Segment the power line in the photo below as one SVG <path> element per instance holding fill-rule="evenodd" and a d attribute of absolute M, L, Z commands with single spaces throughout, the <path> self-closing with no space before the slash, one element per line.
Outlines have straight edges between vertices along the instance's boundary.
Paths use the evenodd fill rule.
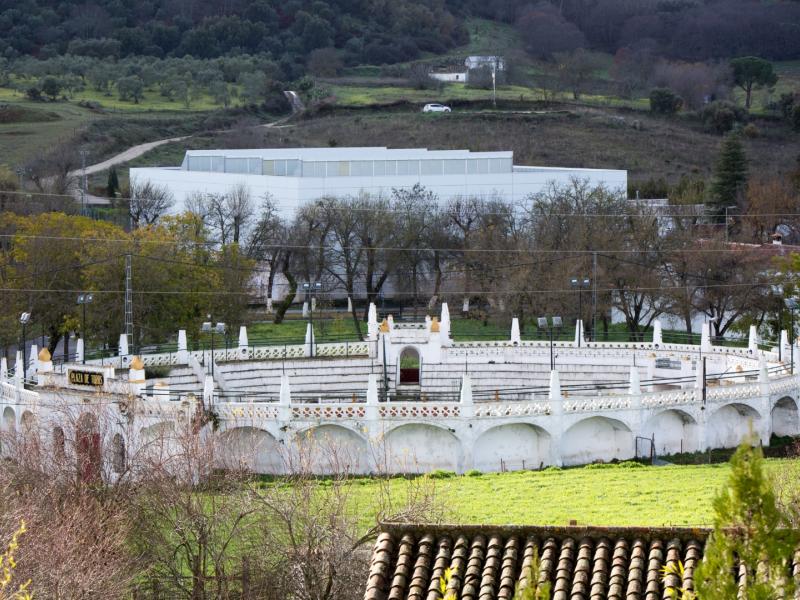
<path fill-rule="evenodd" d="M 443 292 L 439 295 L 497 295 L 520 294 L 565 293 L 576 293 L 574 288 L 562 288 L 560 289 L 501 290 L 490 291 L 486 290 L 462 290 L 450 292 Z M 202 295 L 225 296 L 249 296 L 253 293 L 245 291 L 239 292 L 189 290 L 136 290 L 134 295 Z M 79 293 L 83 292 L 97 294 L 124 294 L 126 290 L 62 289 L 32 288 L 0 288 L 0 292 L 15 293 Z M 776 284 L 772 281 L 766 282 L 737 283 L 729 284 L 712 284 L 696 286 L 689 286 L 694 289 L 741 288 L 771 287 Z M 621 290 L 625 292 L 639 292 L 673 290 L 685 290 L 687 285 L 676 285 L 674 286 L 644 287 L 626 287 Z M 336 297 L 341 289 L 336 287 L 336 291 L 318 293 L 322 296 Z M 397 292 L 392 295 L 405 296 L 413 296 L 415 292 Z M 615 291 L 621 289 L 616 287 L 608 287 L 602 291 Z"/>
<path fill-rule="evenodd" d="M 590 255 L 596 252 L 604 254 L 641 254 L 643 249 L 530 249 L 508 248 L 463 248 L 443 247 L 439 248 L 414 246 L 403 247 L 399 246 L 374 246 L 358 245 L 358 249 L 363 251 L 430 252 L 526 254 L 551 254 Z M 218 247 L 220 242 L 212 241 L 201 242 L 186 240 L 155 240 L 79 237 L 67 236 L 46 236 L 19 234 L 0 234 L 0 238 L 58 241 L 76 241 L 80 242 L 137 244 L 160 246 L 183 246 Z M 736 248 L 695 248 L 683 247 L 662 251 L 666 254 L 688 252 L 693 254 L 704 253 L 742 253 L 776 247 L 772 245 L 761 246 L 755 244 L 753 248 L 742 248 L 740 243 Z M 309 250 L 335 250 L 342 253 L 341 246 L 322 244 L 294 244 L 277 243 L 273 244 L 263 244 L 262 247 L 274 249 Z"/>

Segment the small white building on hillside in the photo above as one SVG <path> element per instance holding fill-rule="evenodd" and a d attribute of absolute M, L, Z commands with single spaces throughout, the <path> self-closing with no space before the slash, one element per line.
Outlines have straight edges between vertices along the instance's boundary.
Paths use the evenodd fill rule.
<path fill-rule="evenodd" d="M 238 184 L 245 184 L 256 198 L 271 197 L 283 214 L 289 216 L 303 204 L 327 196 L 345 196 L 363 193 L 388 195 L 396 188 L 411 188 L 418 183 L 439 196 L 440 201 L 469 196 L 497 197 L 516 202 L 545 190 L 550 183 L 565 184 L 574 179 L 586 180 L 592 186 L 602 185 L 621 194 L 627 191 L 627 170 L 515 166 L 512 151 L 490 152 L 473 152 L 465 150 L 390 149 L 383 147 L 350 147 L 346 148 L 289 148 L 233 150 L 188 150 L 180 167 L 130 168 L 130 177 L 141 182 L 148 180 L 171 190 L 176 200 L 172 212 L 182 212 L 187 198 L 193 194 L 225 194 Z"/>

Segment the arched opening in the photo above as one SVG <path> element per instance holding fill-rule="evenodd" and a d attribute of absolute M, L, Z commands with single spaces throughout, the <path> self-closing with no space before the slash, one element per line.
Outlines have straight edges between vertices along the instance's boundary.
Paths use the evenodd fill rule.
<path fill-rule="evenodd" d="M 476 441 L 473 453 L 474 467 L 480 471 L 489 472 L 505 470 L 536 469 L 543 465 L 549 464 L 551 445 L 551 437 L 544 429 L 530 424 L 508 424 L 491 428 L 482 434 Z"/>
<path fill-rule="evenodd" d="M 564 465 L 586 464 L 596 461 L 609 461 L 615 459 L 624 460 L 633 458 L 635 454 L 633 434 L 625 424 L 615 419 L 597 416 L 585 419 L 571 426 L 565 433 L 561 440 L 562 458 Z"/>
<path fill-rule="evenodd" d="M 655 445 L 655 452 L 659 455 L 674 454 L 684 452 L 694 452 L 700 450 L 700 444 L 698 427 L 694 417 L 683 411 L 672 409 L 661 412 L 649 418 L 642 428 L 641 437 L 652 439 Z M 640 444 L 640 456 L 642 448 Z"/>
<path fill-rule="evenodd" d="M 77 471 L 80 481 L 87 482 L 99 481 L 101 473 L 101 445 L 100 434 L 98 430 L 96 416 L 85 412 L 78 421 L 76 441 L 77 457 Z"/>
<path fill-rule="evenodd" d="M 52 451 L 54 460 L 58 462 L 63 461 L 66 455 L 65 442 L 65 435 L 63 429 L 60 427 L 54 427 L 52 434 Z"/>
<path fill-rule="evenodd" d="M 417 350 L 412 347 L 405 347 L 401 353 L 399 358 L 400 364 L 399 383 L 402 385 L 419 385 L 420 381 L 420 356 Z"/>
<path fill-rule="evenodd" d="M 117 433 L 112 437 L 112 466 L 114 473 L 119 474 L 123 473 L 125 471 L 127 464 L 127 457 L 125 441 L 121 434 Z"/>
<path fill-rule="evenodd" d="M 27 455 L 38 455 L 39 445 L 36 417 L 33 412 L 26 410 L 22 414 L 20 419 L 21 437 L 21 441 L 23 445 L 22 451 Z"/>
<path fill-rule="evenodd" d="M 424 473 L 438 469 L 460 472 L 462 463 L 462 454 L 460 442 L 452 432 L 440 427 L 424 424 L 410 424 L 400 426 L 388 432 L 384 439 L 385 445 L 386 467 L 389 472 L 396 473 Z"/>
<path fill-rule="evenodd" d="M 779 436 L 794 436 L 800 434 L 800 419 L 798 415 L 798 407 L 796 401 L 790 397 L 783 397 L 776 403 L 771 412 L 772 428 L 772 433 Z"/>
<path fill-rule="evenodd" d="M 238 427 L 227 430 L 220 434 L 221 458 L 220 456 L 221 466 L 228 469 L 244 469 L 250 472 L 262 474 L 279 474 L 284 472 L 281 446 L 271 434 L 264 430 L 251 427 Z"/>
<path fill-rule="evenodd" d="M 366 473 L 369 469 L 369 455 L 367 442 L 359 435 L 350 429 L 337 425 L 326 424 L 311 429 L 300 434 L 299 445 L 299 458 L 306 463 L 314 473 L 321 474 L 346 473 Z"/>
<path fill-rule="evenodd" d="M 750 406 L 743 404 L 730 404 L 722 407 L 710 416 L 708 423 L 708 443 L 711 448 L 732 448 L 751 438 L 751 430 L 755 436 L 758 430 L 757 423 L 761 418 L 758 412 Z"/>
<path fill-rule="evenodd" d="M 3 411 L 3 426 L 5 433 L 10 434 L 15 433 L 16 429 L 16 415 L 14 409 L 10 407 L 6 407 Z"/>
<path fill-rule="evenodd" d="M 153 461 L 157 464 L 161 463 L 179 452 L 178 443 L 175 430 L 175 423 L 167 421 L 161 421 L 140 429 L 139 434 L 139 447 L 149 460 Z"/>

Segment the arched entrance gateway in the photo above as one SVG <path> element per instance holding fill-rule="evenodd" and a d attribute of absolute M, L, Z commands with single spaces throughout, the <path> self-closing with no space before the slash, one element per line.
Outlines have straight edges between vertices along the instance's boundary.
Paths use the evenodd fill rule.
<path fill-rule="evenodd" d="M 412 347 L 405 347 L 400 355 L 399 382 L 402 385 L 420 385 L 420 356 L 418 351 Z"/>
<path fill-rule="evenodd" d="M 85 412 L 78 420 L 77 429 L 77 470 L 79 479 L 84 482 L 90 482 L 99 480 L 101 475 L 101 441 L 96 416 Z"/>

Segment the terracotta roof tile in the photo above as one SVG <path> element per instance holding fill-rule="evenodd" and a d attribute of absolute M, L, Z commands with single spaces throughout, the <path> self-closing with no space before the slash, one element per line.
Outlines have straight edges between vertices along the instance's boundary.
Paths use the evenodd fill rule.
<path fill-rule="evenodd" d="M 539 583 L 550 582 L 553 600 L 665 600 L 669 587 L 693 587 L 693 576 L 708 534 L 706 529 L 598 528 L 576 527 L 498 527 L 452 526 L 426 527 L 386 524 L 374 547 L 365 600 L 441 600 L 440 579 L 448 567 L 452 570 L 447 590 L 461 600 L 512 600 L 517 584 L 526 585 L 534 557 L 538 555 L 540 564 Z M 685 568 L 684 582 L 675 574 L 662 581 L 662 567 L 682 561 Z M 793 575 L 800 579 L 800 551 L 794 556 Z"/>

